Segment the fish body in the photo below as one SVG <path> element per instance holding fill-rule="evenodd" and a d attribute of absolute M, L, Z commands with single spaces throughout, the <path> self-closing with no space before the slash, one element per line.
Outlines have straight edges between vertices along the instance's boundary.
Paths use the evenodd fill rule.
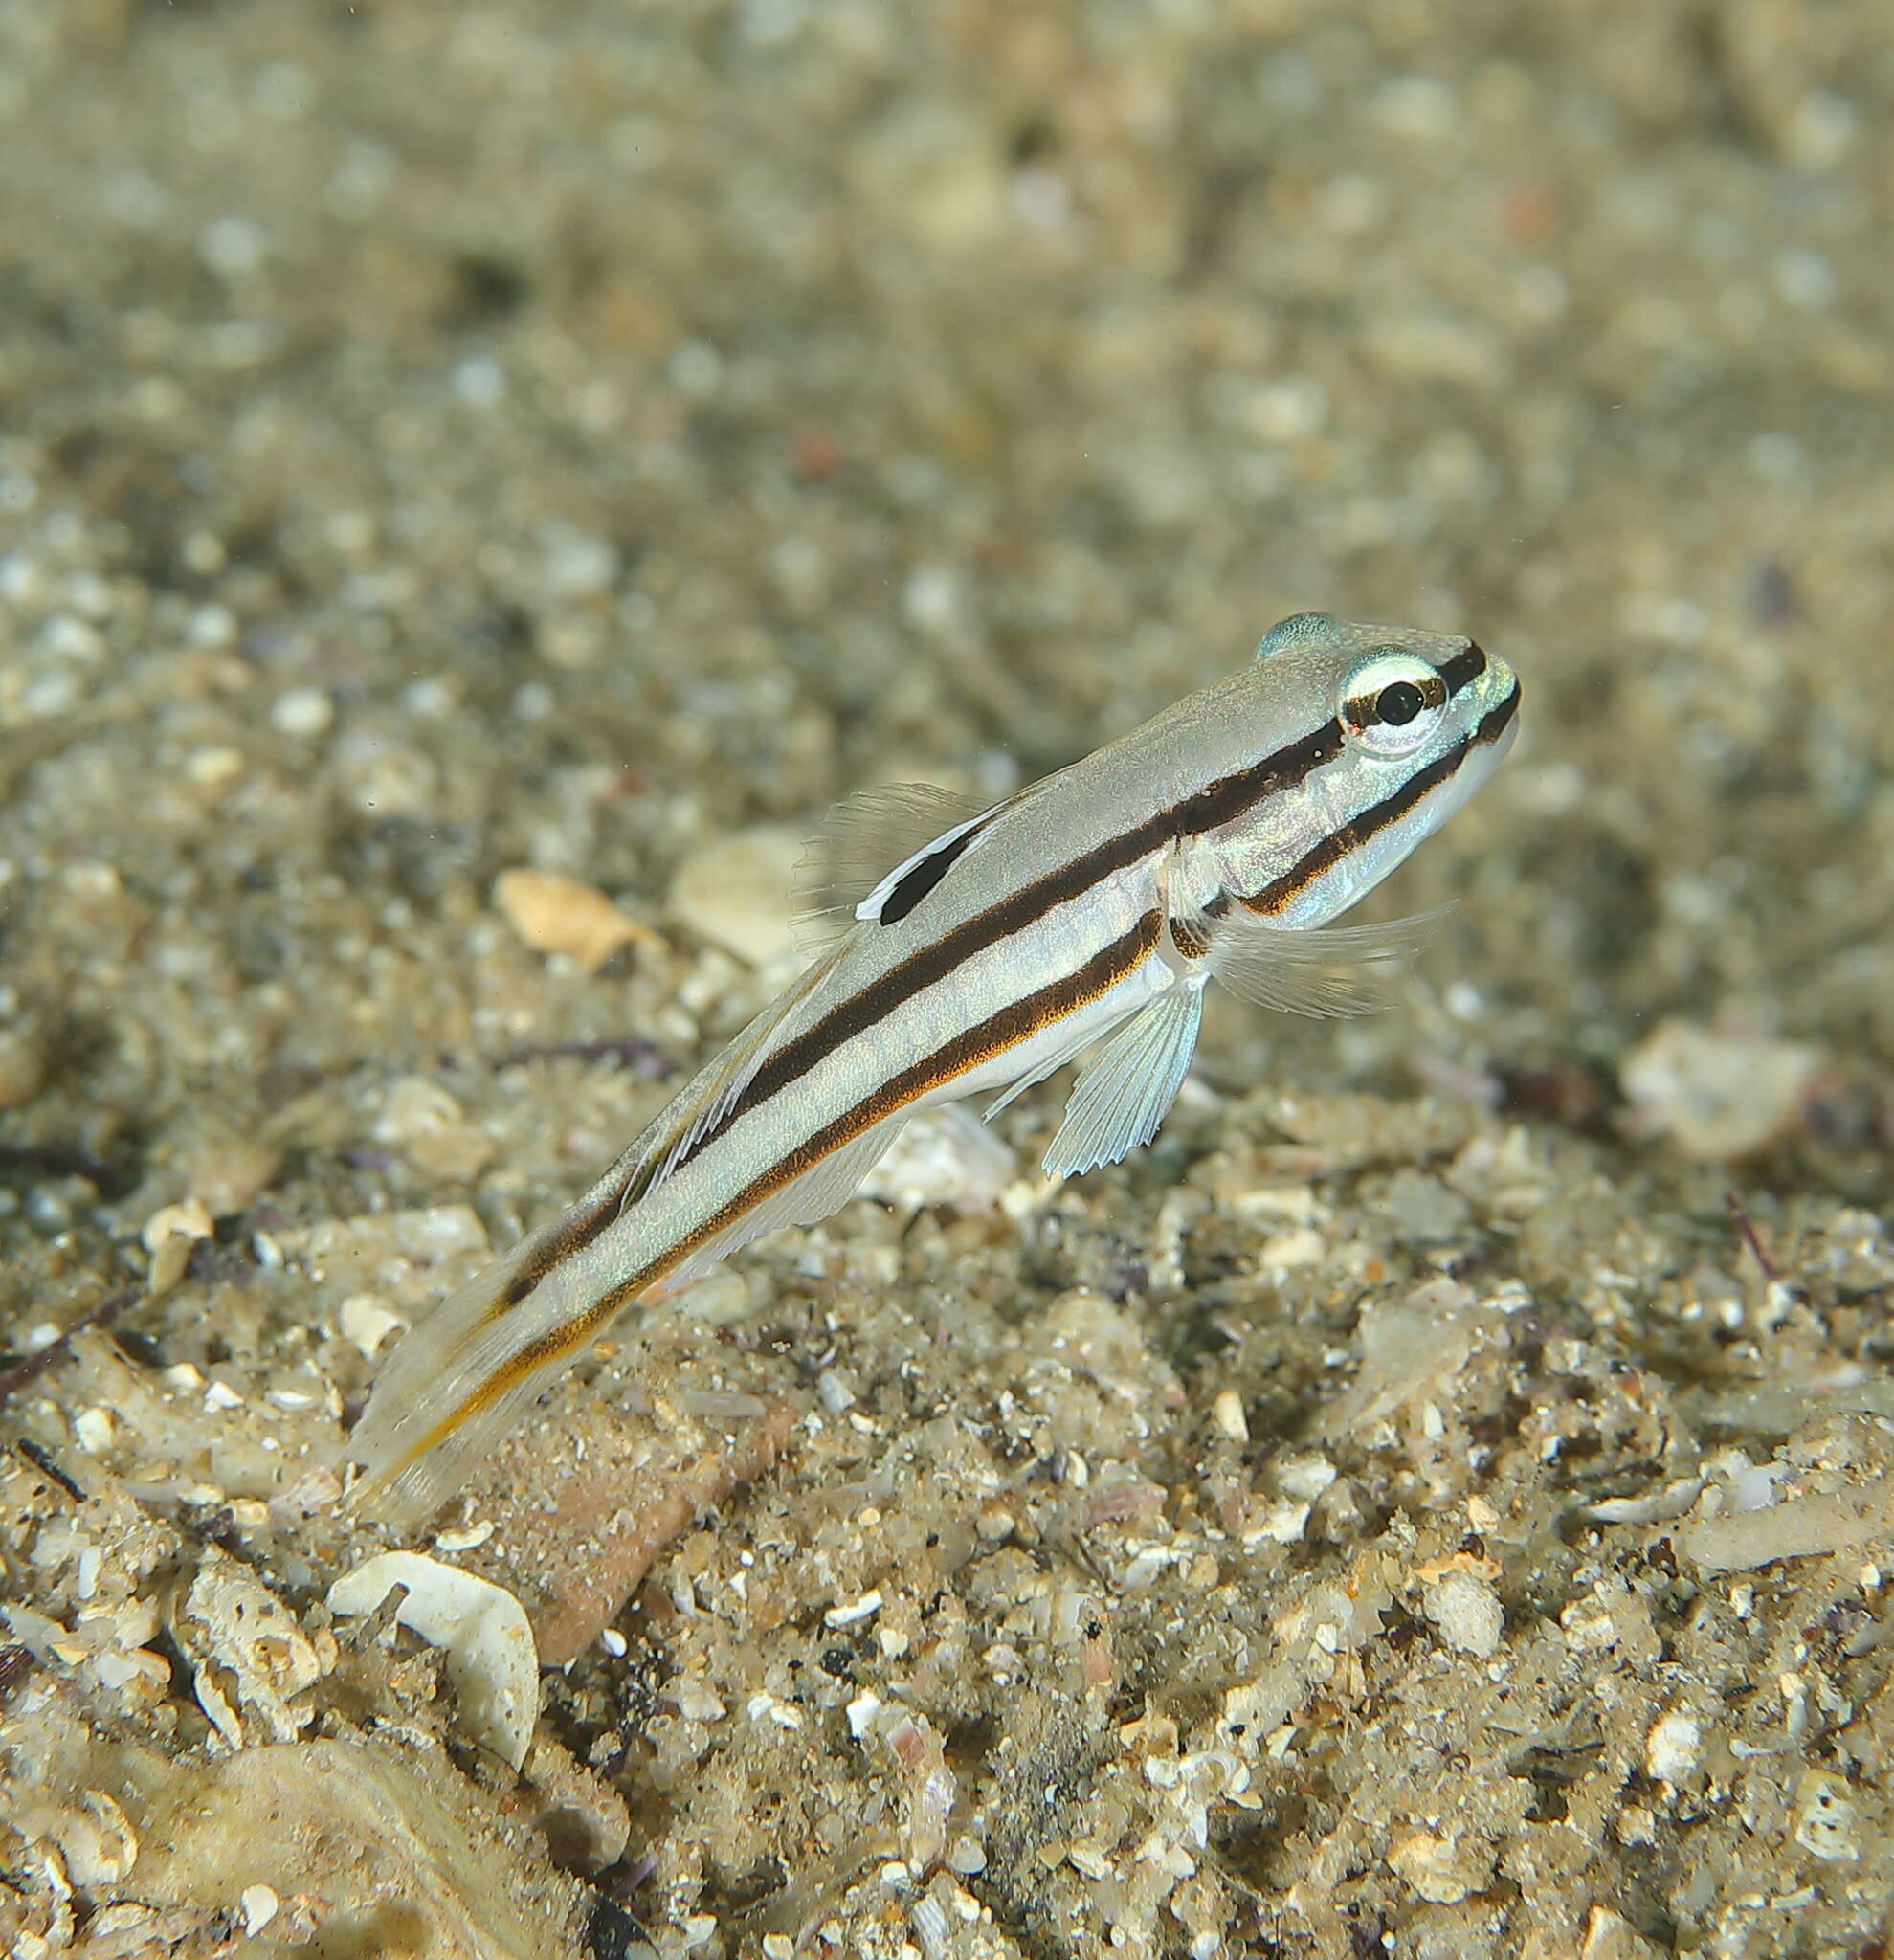
<path fill-rule="evenodd" d="M 1362 1012 L 1413 946 L 1414 924 L 1325 929 L 1468 798 L 1511 745 L 1520 689 L 1511 669 L 1469 640 L 1304 614 L 1277 626 L 1249 666 L 1189 696 L 1137 729 L 988 810 L 918 787 L 867 792 L 840 807 L 812 854 L 813 891 L 843 926 L 830 949 L 685 1088 L 585 1196 L 445 1301 L 395 1348 L 350 1442 L 371 1504 L 397 1520 L 424 1515 L 460 1484 L 467 1468 L 626 1307 L 683 1283 L 766 1230 L 823 1218 L 847 1200 L 911 1115 L 929 1105 L 1003 1090 L 988 1114 L 1065 1062 L 1088 1054 L 1044 1161 L 1050 1175 L 1077 1174 L 1150 1140 L 1188 1071 L 1209 980 L 1266 1005 L 1304 1013 Z"/>

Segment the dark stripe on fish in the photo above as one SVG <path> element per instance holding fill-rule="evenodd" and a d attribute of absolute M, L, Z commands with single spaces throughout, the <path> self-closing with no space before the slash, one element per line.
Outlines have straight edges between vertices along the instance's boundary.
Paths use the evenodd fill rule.
<path fill-rule="evenodd" d="M 1475 748 L 1498 739 L 1516 713 L 1519 696 L 1516 686 L 1504 701 L 1490 710 L 1472 733 L 1404 782 L 1398 790 L 1338 827 L 1308 851 L 1296 865 L 1255 894 L 1242 895 L 1239 902 L 1251 912 L 1266 915 L 1279 914 L 1310 885 L 1380 833 L 1407 815 L 1432 792 L 1450 780 Z"/>
<path fill-rule="evenodd" d="M 499 1400 L 544 1365 L 583 1348 L 623 1307 L 794 1180 L 883 1121 L 956 1078 L 991 1061 L 1104 994 L 1135 969 L 1157 946 L 1165 926 L 1165 915 L 1154 909 L 1070 975 L 1030 994 L 951 1039 L 928 1058 L 896 1074 L 876 1092 L 821 1128 L 743 1189 L 690 1233 L 568 1321 L 521 1348 L 406 1453 L 401 1469 L 418 1460 L 471 1417 Z"/>

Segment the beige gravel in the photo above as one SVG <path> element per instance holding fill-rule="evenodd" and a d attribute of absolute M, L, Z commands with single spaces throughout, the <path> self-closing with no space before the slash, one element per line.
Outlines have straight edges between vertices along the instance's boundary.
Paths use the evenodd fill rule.
<path fill-rule="evenodd" d="M 1893 440 L 1894 42 L 1866 0 L 954 4 L 12 5 L 0 29 L 0 1943 L 16 1955 L 1872 1955 L 1894 1919 L 1889 1158 L 1894 1143 Z M 824 1227 L 781 1235 L 613 1338 L 415 1548 L 517 1596 L 538 1641 L 543 1709 L 520 1768 L 480 1746 L 485 1684 L 384 1607 L 338 1619 L 328 1589 L 385 1546 L 345 1512 L 337 1448 L 393 1331 L 592 1176 L 794 962 L 777 876 L 833 797 L 896 776 L 1004 794 L 1232 665 L 1277 616 L 1311 607 L 1480 634 L 1523 672 L 1524 737 L 1502 776 L 1387 893 L 1387 911 L 1459 903 L 1396 1010 L 1337 1030 L 1216 1006 L 1194 1080 L 1150 1151 L 1056 1190 L 1031 1175 L 1057 1090 L 1021 1099 L 986 1149 L 948 1127 Z"/>

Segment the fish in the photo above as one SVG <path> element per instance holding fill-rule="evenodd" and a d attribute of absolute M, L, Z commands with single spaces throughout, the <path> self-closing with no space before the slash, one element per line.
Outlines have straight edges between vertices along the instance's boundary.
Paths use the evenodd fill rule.
<path fill-rule="evenodd" d="M 1302 613 L 1272 628 L 1250 661 L 1094 752 L 992 805 L 918 784 L 869 789 L 840 804 L 817 835 L 803 874 L 812 910 L 832 922 L 828 943 L 794 982 L 695 1077 L 584 1195 L 448 1297 L 395 1344 L 348 1442 L 358 1506 L 393 1524 L 417 1523 L 438 1507 L 538 1397 L 635 1303 L 649 1308 L 765 1232 L 818 1222 L 844 1205 L 917 1111 L 989 1095 L 988 1119 L 1070 1061 L 1081 1063 L 1042 1162 L 1055 1180 L 1115 1162 L 1153 1138 L 1190 1070 L 1209 982 L 1269 1009 L 1314 1014 L 1360 1013 L 1384 1003 L 1428 922 L 1332 925 L 1475 793 L 1514 742 L 1521 687 L 1512 667 L 1470 639 Z"/>

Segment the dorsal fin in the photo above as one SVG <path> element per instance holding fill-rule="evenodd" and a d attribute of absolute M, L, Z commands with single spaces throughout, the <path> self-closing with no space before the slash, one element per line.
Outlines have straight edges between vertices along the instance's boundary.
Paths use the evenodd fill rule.
<path fill-rule="evenodd" d="M 874 786 L 836 803 L 816 832 L 796 870 L 800 916 L 820 939 L 853 925 L 858 919 L 882 917 L 882 906 L 907 880 L 920 887 L 902 890 L 899 897 L 911 908 L 952 859 L 945 856 L 932 880 L 924 882 L 928 858 L 965 847 L 974 830 L 998 806 L 929 784 L 911 783 Z"/>
<path fill-rule="evenodd" d="M 625 1172 L 621 1212 L 650 1193 L 725 1120 L 769 1052 L 792 1033 L 799 1012 L 834 963 L 834 954 L 812 963 L 784 994 L 765 1008 L 686 1086 L 619 1165 Z"/>

